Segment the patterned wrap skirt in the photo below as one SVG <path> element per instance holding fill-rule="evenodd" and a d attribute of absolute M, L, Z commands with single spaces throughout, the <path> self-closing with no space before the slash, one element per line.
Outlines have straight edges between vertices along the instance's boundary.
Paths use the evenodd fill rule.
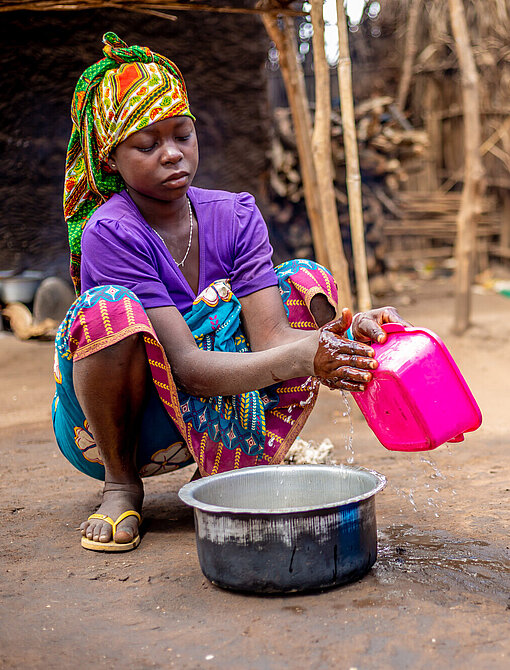
<path fill-rule="evenodd" d="M 228 397 L 200 398 L 185 393 L 176 387 L 168 360 L 142 305 L 134 293 L 124 287 L 112 285 L 93 288 L 82 294 L 71 307 L 60 327 L 56 339 L 54 375 L 57 384 L 53 404 L 53 425 L 58 446 L 65 457 L 80 471 L 99 480 L 104 480 L 105 472 L 99 451 L 73 388 L 73 363 L 135 334 L 143 337 L 152 380 L 145 400 L 135 462 L 142 477 L 165 473 L 195 462 L 203 476 L 254 465 L 281 463 L 312 410 L 318 394 L 318 381 L 312 377 L 289 380 L 263 389 Z M 249 353 L 249 345 L 241 329 L 240 320 L 241 305 L 230 289 L 228 279 L 213 283 L 196 298 L 185 318 L 199 349 Z M 317 327 L 310 310 L 310 302 L 315 295 L 322 293 L 336 310 L 337 290 L 331 274 L 321 266 L 307 259 L 285 262 L 276 268 L 280 292 L 291 327 L 310 331 Z"/>

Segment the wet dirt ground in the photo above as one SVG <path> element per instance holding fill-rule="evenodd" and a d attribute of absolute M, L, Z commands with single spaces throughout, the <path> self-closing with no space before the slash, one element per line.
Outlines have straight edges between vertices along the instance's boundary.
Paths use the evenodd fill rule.
<path fill-rule="evenodd" d="M 68 668 L 78 666 L 141 668 L 221 668 L 267 670 L 291 667 L 327 669 L 436 668 L 510 668 L 509 463 L 510 411 L 510 299 L 494 295 L 475 295 L 473 318 L 475 325 L 462 340 L 449 334 L 453 305 L 447 288 L 437 284 L 415 304 L 399 310 L 410 321 L 431 328 L 443 337 L 473 390 L 484 415 L 484 426 L 463 443 L 420 454 L 388 452 L 374 438 L 357 409 L 352 411 L 354 463 L 374 468 L 389 477 L 387 489 L 377 496 L 379 555 L 376 565 L 362 581 L 320 593 L 264 597 L 227 592 L 210 584 L 202 575 L 196 555 L 192 513 L 177 499 L 177 491 L 192 475 L 192 468 L 146 481 L 145 536 L 136 552 L 104 556 L 81 549 L 77 527 L 99 503 L 100 484 L 81 475 L 59 454 L 52 435 L 50 419 L 52 344 L 48 342 L 19 342 L 10 334 L 0 333 L 0 452 L 3 466 L 0 487 L 0 668 Z M 340 396 L 325 390 L 301 437 L 319 442 L 328 436 L 335 444 L 334 458 L 342 463 L 353 457 L 347 446 L 350 428 Z"/>

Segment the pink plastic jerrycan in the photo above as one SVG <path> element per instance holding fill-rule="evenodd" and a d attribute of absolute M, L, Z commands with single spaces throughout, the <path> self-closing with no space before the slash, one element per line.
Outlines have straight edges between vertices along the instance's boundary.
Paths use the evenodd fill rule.
<path fill-rule="evenodd" d="M 443 342 L 432 332 L 423 328 L 405 327 L 399 324 L 383 324 L 383 328 L 389 336 L 384 344 L 372 343 L 379 366 L 373 373 L 373 378 L 364 391 L 352 394 L 369 425 L 379 440 L 387 449 L 401 451 L 414 451 L 431 450 L 446 442 L 458 442 L 463 440 L 463 433 L 476 430 L 480 425 L 483 417 L 475 400 L 452 357 Z"/>

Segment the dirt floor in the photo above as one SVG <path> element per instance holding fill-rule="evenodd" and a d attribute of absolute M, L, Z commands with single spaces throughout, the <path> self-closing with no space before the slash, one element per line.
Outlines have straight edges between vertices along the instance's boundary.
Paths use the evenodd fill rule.
<path fill-rule="evenodd" d="M 484 415 L 484 425 L 463 443 L 418 455 L 387 451 L 380 445 L 354 409 L 353 462 L 379 470 L 388 477 L 388 487 L 376 497 L 380 552 L 376 565 L 362 581 L 321 593 L 269 597 L 251 596 L 220 590 L 203 578 L 196 555 L 192 512 L 179 501 L 176 491 L 192 476 L 191 468 L 147 481 L 144 512 L 147 532 L 138 550 L 127 554 L 101 555 L 81 549 L 77 527 L 99 503 L 100 485 L 77 472 L 58 452 L 52 433 L 49 410 L 52 393 L 52 343 L 18 341 L 9 333 L 0 333 L 0 452 L 3 458 L 0 485 L 0 668 L 70 668 L 76 666 L 142 668 L 222 668 L 268 670 L 290 667 L 359 670 L 390 668 L 510 668 L 509 492 L 510 376 L 510 299 L 495 295 L 475 295 L 473 315 L 474 327 L 461 339 L 449 335 L 453 304 L 448 281 L 426 285 L 418 301 L 399 310 L 411 322 L 429 327 L 444 338 L 474 392 Z M 340 395 L 325 390 L 302 436 L 319 442 L 328 436 L 335 445 L 334 457 L 339 463 L 348 461 L 349 424 Z"/>

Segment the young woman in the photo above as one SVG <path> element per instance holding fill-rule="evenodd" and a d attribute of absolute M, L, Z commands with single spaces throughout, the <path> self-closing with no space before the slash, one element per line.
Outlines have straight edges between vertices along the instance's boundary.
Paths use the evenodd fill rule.
<path fill-rule="evenodd" d="M 67 155 L 64 206 L 71 248 L 71 273 L 79 296 L 62 323 L 56 341 L 55 375 L 57 386 L 53 407 L 55 436 L 62 452 L 80 471 L 105 482 L 101 507 L 81 527 L 84 548 L 118 552 L 138 546 L 143 496 L 142 477 L 166 472 L 195 462 L 201 476 L 236 468 L 281 462 L 314 406 L 320 381 L 333 388 L 362 391 L 376 365 L 368 340 L 383 340 L 382 322 L 402 321 L 392 307 L 356 315 L 350 340 L 343 336 L 351 324 L 351 313 L 344 309 L 336 322 L 337 292 L 330 272 L 310 261 L 292 261 L 273 269 L 266 226 L 251 195 L 199 189 L 191 185 L 198 166 L 198 142 L 182 75 L 171 61 L 145 47 L 129 47 L 111 32 L 104 35 L 104 58 L 87 69 L 77 83 L 72 106 L 73 130 Z"/>

